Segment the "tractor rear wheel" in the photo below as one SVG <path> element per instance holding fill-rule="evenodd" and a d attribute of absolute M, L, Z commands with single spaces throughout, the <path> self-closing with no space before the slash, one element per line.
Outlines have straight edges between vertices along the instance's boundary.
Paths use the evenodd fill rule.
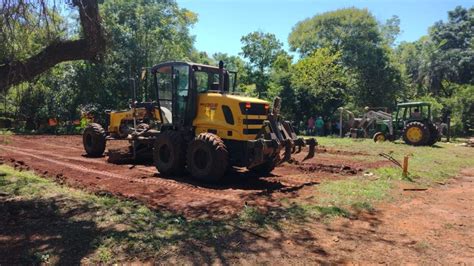
<path fill-rule="evenodd" d="M 105 131 L 101 125 L 96 123 L 88 124 L 83 133 L 83 145 L 86 152 L 88 156 L 96 157 L 100 156 L 104 153 L 106 144 L 106 136 Z"/>
<path fill-rule="evenodd" d="M 382 132 L 376 132 L 373 136 L 374 143 L 375 142 L 383 142 L 387 139 L 384 133 Z"/>
<path fill-rule="evenodd" d="M 155 141 L 153 151 L 153 156 L 154 164 L 157 169 L 161 174 L 165 176 L 174 175 L 178 175 L 183 173 L 185 168 L 185 153 L 186 147 L 185 142 L 181 134 L 175 131 L 169 130 L 165 131 L 158 135 Z"/>
<path fill-rule="evenodd" d="M 440 139 L 439 134 L 438 128 L 432 123 L 429 123 L 428 126 L 428 128 L 430 132 L 430 138 L 426 144 L 426 145 L 431 146 L 435 144 Z"/>
<path fill-rule="evenodd" d="M 430 138 L 430 132 L 427 126 L 420 122 L 418 122 L 414 121 L 416 122 L 411 122 L 406 125 L 403 131 L 403 139 L 405 143 L 410 145 L 417 146 L 426 145 Z"/>
<path fill-rule="evenodd" d="M 201 133 L 189 144 L 187 152 L 187 168 L 193 177 L 199 180 L 207 182 L 214 182 L 218 181 L 222 178 L 229 166 L 229 155 L 226 147 L 222 139 L 216 135 L 211 133 Z"/>

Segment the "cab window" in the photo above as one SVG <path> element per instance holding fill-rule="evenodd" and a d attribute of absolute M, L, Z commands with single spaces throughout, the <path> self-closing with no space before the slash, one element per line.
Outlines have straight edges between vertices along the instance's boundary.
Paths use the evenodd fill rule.
<path fill-rule="evenodd" d="M 194 72 L 196 84 L 196 90 L 199 94 L 200 93 L 206 92 L 210 90 L 218 90 L 219 79 L 219 75 L 215 73 L 206 72 L 202 71 L 196 71 Z"/>

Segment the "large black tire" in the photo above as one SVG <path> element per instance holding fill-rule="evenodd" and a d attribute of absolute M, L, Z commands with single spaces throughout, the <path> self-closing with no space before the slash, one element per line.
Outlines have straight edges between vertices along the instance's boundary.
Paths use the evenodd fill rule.
<path fill-rule="evenodd" d="M 438 129 L 433 123 L 429 123 L 428 126 L 428 128 L 430 132 L 430 138 L 426 144 L 426 145 L 431 146 L 435 144 L 436 142 L 440 140 L 440 135 Z"/>
<path fill-rule="evenodd" d="M 153 151 L 153 158 L 154 164 L 160 173 L 165 176 L 175 175 L 179 175 L 183 173 L 185 169 L 185 158 L 186 144 L 181 134 L 178 132 L 171 130 L 167 130 L 157 136 L 157 138 L 155 141 Z"/>
<path fill-rule="evenodd" d="M 268 176 L 274 169 L 277 165 L 281 157 L 277 156 L 264 163 L 248 169 L 259 176 Z"/>
<path fill-rule="evenodd" d="M 407 123 L 404 129 L 403 130 L 403 139 L 406 144 L 415 146 L 419 146 L 426 145 L 430 139 L 430 132 L 427 126 L 424 124 L 420 122 L 415 121 L 413 122 Z"/>
<path fill-rule="evenodd" d="M 86 152 L 88 156 L 97 157 L 102 156 L 105 150 L 106 144 L 106 136 L 105 131 L 101 125 L 96 123 L 88 124 L 83 133 L 83 145 Z"/>
<path fill-rule="evenodd" d="M 187 151 L 187 167 L 192 176 L 200 181 L 209 182 L 216 182 L 221 180 L 229 166 L 229 157 L 227 149 L 222 139 L 216 135 L 211 133 L 200 133 L 189 145 Z"/>

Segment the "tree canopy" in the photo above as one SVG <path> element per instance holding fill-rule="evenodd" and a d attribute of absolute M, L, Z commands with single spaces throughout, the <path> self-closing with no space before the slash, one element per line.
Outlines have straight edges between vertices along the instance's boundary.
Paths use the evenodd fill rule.
<path fill-rule="evenodd" d="M 258 95 L 260 95 L 266 92 L 268 84 L 268 71 L 279 54 L 283 52 L 282 49 L 283 44 L 278 40 L 274 34 L 268 33 L 264 33 L 260 31 L 256 31 L 246 35 L 241 38 L 242 45 L 242 53 L 243 57 L 248 59 L 251 67 L 251 78 L 256 84 L 256 88 Z"/>
<path fill-rule="evenodd" d="M 38 131 L 47 119 L 53 117 L 63 121 L 71 121 L 80 118 L 80 111 L 95 112 L 98 120 L 105 109 L 127 108 L 133 86 L 137 86 L 139 100 L 149 100 L 155 97 L 150 81 L 139 79 L 142 69 L 164 61 L 173 60 L 192 61 L 216 66 L 222 59 L 227 69 L 238 72 L 239 89 L 245 93 L 269 100 L 279 95 L 283 100 L 282 111 L 286 118 L 298 122 L 306 121 L 309 116 L 322 116 L 328 120 L 338 107 L 344 106 L 357 111 L 367 106 L 392 108 L 400 101 L 424 100 L 433 103 L 441 121 L 451 116 L 456 134 L 469 134 L 474 126 L 474 8 L 458 7 L 448 12 L 448 20 L 435 22 L 426 35 L 413 42 L 396 42 L 400 31 L 400 19 L 395 15 L 381 23 L 366 9 L 348 8 L 322 13 L 296 23 L 288 37 L 289 48 L 297 57 L 284 50 L 283 43 L 272 33 L 257 30 L 241 37 L 242 52 L 237 56 L 218 52 L 211 55 L 196 48 L 190 29 L 198 20 L 197 14 L 180 7 L 175 0 L 104 0 L 99 3 L 95 0 L 74 0 L 70 2 L 52 2 L 44 0 L 3 1 L 0 10 L 0 89 L 3 93 L 0 108 L 3 117 L 11 117 L 21 122 L 19 127 Z"/>
<path fill-rule="evenodd" d="M 354 101 L 359 105 L 380 106 L 395 106 L 397 93 L 400 89 L 400 72 L 390 63 L 389 52 L 383 41 L 379 25 L 371 13 L 367 9 L 348 8 L 321 14 L 300 22 L 294 27 L 288 38 L 291 50 L 299 52 L 302 57 L 308 56 L 317 48 L 327 48 L 333 51 L 340 51 L 343 65 L 348 68 L 354 81 L 353 86 L 349 92 L 354 97 Z"/>

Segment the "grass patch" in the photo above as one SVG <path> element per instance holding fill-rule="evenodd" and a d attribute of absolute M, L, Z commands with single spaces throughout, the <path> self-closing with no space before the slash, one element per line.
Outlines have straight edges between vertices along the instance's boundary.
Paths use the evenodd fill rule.
<path fill-rule="evenodd" d="M 379 143 L 375 143 L 369 139 L 358 139 L 326 137 L 318 137 L 319 144 L 331 148 L 367 154 L 370 161 L 374 158 L 381 160 L 386 160 L 377 155 L 383 152 L 391 155 L 401 163 L 405 155 L 409 155 L 409 171 L 412 178 L 425 183 L 430 183 L 442 181 L 454 176 L 463 168 L 474 165 L 474 156 L 472 156 L 472 148 L 465 147 L 452 143 L 447 143 L 439 142 L 432 147 L 416 147 L 405 144 L 401 141 Z M 383 178 L 403 180 L 401 169 L 394 167 L 383 168 L 375 170 L 376 174 Z M 354 156 L 354 160 L 363 160 L 364 156 Z"/>
<path fill-rule="evenodd" d="M 14 135 L 13 134 L 13 132 L 8 130 L 2 129 L 0 129 L 0 144 L 2 144 L 6 145 L 10 143 L 10 136 Z"/>
<path fill-rule="evenodd" d="M 324 182 L 319 186 L 318 191 L 322 194 L 319 200 L 320 202 L 334 206 L 354 206 L 366 209 L 373 203 L 387 198 L 392 184 L 389 180 L 383 179 L 373 181 L 369 180 L 364 180 L 361 178 L 352 178 L 352 179 L 333 181 L 328 181 Z"/>
<path fill-rule="evenodd" d="M 344 180 L 326 181 L 316 188 L 318 193 L 318 204 L 345 208 L 349 207 L 357 211 L 364 210 L 372 211 L 374 203 L 391 198 L 391 191 L 395 186 L 394 181 L 416 182 L 420 185 L 429 186 L 455 176 L 463 168 L 474 165 L 474 158 L 472 154 L 472 148 L 463 147 L 452 143 L 438 143 L 432 147 L 416 147 L 407 145 L 400 141 L 392 142 L 376 143 L 368 139 L 358 139 L 326 137 L 318 137 L 319 144 L 332 149 L 362 153 L 363 155 L 352 156 L 349 160 L 360 161 L 369 161 L 386 160 L 378 154 L 383 153 L 389 154 L 401 163 L 404 156 L 409 155 L 409 177 L 403 177 L 401 168 L 394 165 L 375 169 L 367 169 L 374 174 L 374 178 L 369 178 L 362 176 Z"/>
<path fill-rule="evenodd" d="M 281 230 L 295 224 L 303 224 L 309 221 L 314 221 L 314 219 L 321 219 L 325 220 L 336 217 L 349 217 L 352 215 L 346 209 L 334 206 L 323 206 L 317 205 L 296 203 L 294 202 L 286 206 L 275 208 L 271 208 L 267 210 L 262 210 L 255 207 L 246 206 L 239 217 L 239 224 L 245 226 L 256 227 L 256 229 L 262 229 L 271 228 Z"/>
<path fill-rule="evenodd" d="M 1 198 L 5 203 L 0 206 L 2 213 L 6 213 L 8 218 L 20 221 L 18 225 L 24 227 L 21 231 L 37 228 L 39 235 L 46 234 L 59 238 L 55 240 L 47 241 L 38 240 L 38 244 L 33 243 L 31 248 L 18 255 L 23 263 L 48 261 L 54 264 L 62 264 L 62 258 L 69 258 L 68 262 L 73 264 L 86 263 L 104 263 L 108 264 L 123 260 L 126 257 L 151 258 L 158 257 L 167 251 L 171 246 L 180 245 L 189 240 L 208 242 L 220 237 L 225 237 L 231 233 L 231 228 L 225 225 L 230 221 L 188 220 L 181 216 L 162 211 L 153 210 L 135 202 L 123 200 L 110 196 L 98 196 L 75 189 L 58 185 L 52 181 L 37 176 L 30 172 L 19 172 L 8 166 L 0 165 L 0 184 Z M 29 216 L 37 217 L 32 221 Z"/>

